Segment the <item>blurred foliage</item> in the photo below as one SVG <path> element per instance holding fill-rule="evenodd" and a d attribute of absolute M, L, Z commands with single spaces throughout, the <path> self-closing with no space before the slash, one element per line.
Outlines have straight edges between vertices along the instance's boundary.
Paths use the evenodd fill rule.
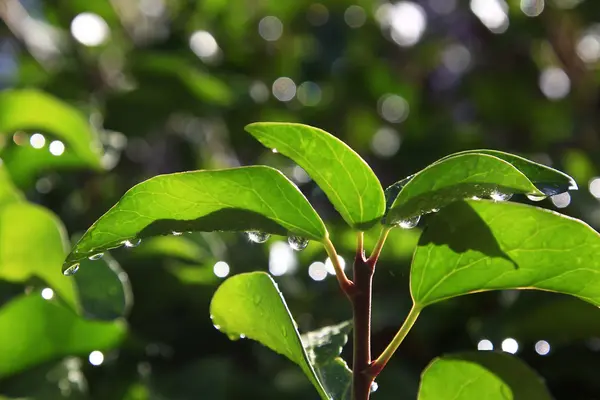
<path fill-rule="evenodd" d="M 298 367 L 252 341 L 231 342 L 211 325 L 208 304 L 220 280 L 213 272 L 215 261 L 226 261 L 232 274 L 280 267 L 276 252 L 279 236 L 259 246 L 236 234 L 200 234 L 144 240 L 139 247 L 114 249 L 111 254 L 129 277 L 134 303 L 124 320 L 99 322 L 71 311 L 102 298 L 99 288 L 86 301 L 59 272 L 66 239 L 63 223 L 73 242 L 135 183 L 161 173 L 260 164 L 276 167 L 297 183 L 327 224 L 331 224 L 332 240 L 349 265 L 355 238 L 320 190 L 291 160 L 267 150 L 242 130 L 246 124 L 258 121 L 304 122 L 334 133 L 369 161 L 385 188 L 452 152 L 486 147 L 521 154 L 574 175 L 581 191 L 541 203 L 600 228 L 600 147 L 598 101 L 600 45 L 600 3 L 591 0 L 503 1 L 415 0 L 417 15 L 425 16 L 424 32 L 411 43 L 410 33 L 393 23 L 399 9 L 375 0 L 296 1 L 76 0 L 5 0 L 0 6 L 0 120 L 0 305 L 0 367 L 0 397 L 39 399 L 248 399 L 316 399 L 316 394 Z M 541 293 L 505 291 L 471 295 L 432 306 L 425 311 L 403 345 L 377 381 L 381 389 L 372 396 L 377 399 L 416 398 L 421 371 L 440 354 L 475 349 L 482 338 L 489 338 L 498 350 L 505 337 L 515 338 L 520 346 L 517 355 L 544 377 L 555 399 L 593 399 L 600 393 L 597 316 L 583 302 Z M 352 314 L 333 277 L 314 282 L 307 274 L 308 266 L 327 257 L 320 246 L 312 243 L 305 251 L 288 256 L 287 273 L 275 278 L 302 333 L 347 320 Z M 394 230 L 374 277 L 373 352 L 378 354 L 394 334 L 409 306 L 408 266 L 419 232 Z M 506 4 L 493 21 L 477 15 L 477 4 Z M 94 302 L 93 315 L 113 318 L 118 313 L 109 302 Z M 16 91 L 36 98 L 25 105 L 12 106 L 4 99 Z M 543 357 L 533 349 L 536 341 L 548 340 L 551 351 Z M 103 363 L 94 367 L 87 359 L 93 350 L 103 351 Z M 55 290 L 51 301 L 39 296 L 48 285 Z M 368 232 L 365 245 L 372 247 L 377 232 Z M 99 262 L 86 269 L 102 276 Z M 341 356 L 351 359 L 347 346 Z"/>

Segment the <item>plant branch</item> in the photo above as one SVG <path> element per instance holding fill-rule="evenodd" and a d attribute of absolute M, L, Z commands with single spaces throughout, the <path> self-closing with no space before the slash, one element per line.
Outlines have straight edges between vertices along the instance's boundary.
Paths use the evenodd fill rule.
<path fill-rule="evenodd" d="M 378 375 L 388 362 L 413 326 L 417 319 L 422 309 L 420 306 L 413 304 L 411 309 L 404 322 L 390 343 L 377 359 L 369 366 L 368 374 L 374 378 Z"/>
<path fill-rule="evenodd" d="M 368 261 L 368 263 L 373 265 L 373 268 L 378 259 L 380 255 L 387 238 L 388 235 L 392 228 L 393 227 L 387 227 L 383 226 L 381 231 L 380 234 L 379 238 L 374 249 L 373 250 L 371 255 L 367 261 Z"/>
<path fill-rule="evenodd" d="M 371 310 L 373 265 L 369 264 L 365 258 L 361 243 L 360 234 L 359 236 L 359 242 L 354 263 L 354 280 L 355 288 L 352 298 L 354 330 L 353 335 L 353 373 L 352 396 L 352 400 L 368 400 L 373 379 L 368 373 L 368 369 L 371 363 Z"/>
<path fill-rule="evenodd" d="M 352 299 L 354 288 L 355 286 L 353 282 L 348 279 L 341 265 L 335 248 L 328 236 L 323 243 L 326 251 L 331 261 L 335 271 L 337 279 L 343 291 L 348 297 L 350 299 Z"/>

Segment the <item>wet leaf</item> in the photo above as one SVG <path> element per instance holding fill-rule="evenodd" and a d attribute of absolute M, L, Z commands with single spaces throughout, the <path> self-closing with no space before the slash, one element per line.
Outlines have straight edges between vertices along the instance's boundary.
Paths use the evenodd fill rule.
<path fill-rule="evenodd" d="M 72 281 L 61 275 L 60 268 L 65 256 L 68 243 L 65 230 L 60 220 L 49 211 L 42 207 L 24 202 L 16 202 L 0 207 L 0 278 L 12 282 L 25 282 L 35 276 L 43 280 L 66 302 L 74 309 L 78 309 L 77 293 Z"/>
<path fill-rule="evenodd" d="M 23 296 L 16 298 L 0 308 L 0 369 L 0 377 L 7 376 L 13 374 L 40 363 L 60 358 L 69 355 L 86 355 L 95 350 L 105 350 L 110 349 L 118 345 L 124 337 L 126 331 L 124 323 L 114 322 L 113 323 L 89 321 L 82 319 L 53 300 L 44 300 L 39 294 L 28 296 Z"/>
<path fill-rule="evenodd" d="M 600 249 L 600 235 L 583 222 L 543 209 L 516 203 L 497 203 L 482 200 L 453 203 L 431 218 L 420 239 L 411 267 L 411 293 L 416 303 L 422 306 L 453 297 L 475 292 L 498 289 L 537 289 L 573 295 L 600 307 L 600 261 L 597 256 Z"/>
<path fill-rule="evenodd" d="M 92 255 L 122 245 L 126 242 L 146 237 L 174 232 L 226 230 L 237 231 L 257 230 L 286 236 L 288 232 L 310 239 L 320 241 L 328 234 L 321 219 L 296 186 L 277 170 L 262 165 L 224 170 L 198 171 L 157 176 L 133 187 L 120 199 L 118 203 L 92 225 L 76 245 L 65 261 L 66 268 Z"/>
<path fill-rule="evenodd" d="M 211 318 L 216 327 L 233 339 L 239 339 L 241 335 L 259 342 L 276 352 L 283 355 L 301 367 L 303 371 L 317 390 L 322 399 L 329 400 L 334 393 L 344 393 L 344 388 L 350 383 L 345 381 L 348 377 L 347 367 L 338 357 L 341 346 L 345 343 L 348 328 L 344 324 L 324 329 L 304 336 L 304 344 L 298 332 L 294 321 L 281 294 L 270 276 L 262 271 L 237 275 L 225 281 L 217 290 L 211 302 Z M 336 379 L 340 382 L 333 383 Z"/>
<path fill-rule="evenodd" d="M 452 202 L 473 197 L 484 197 L 510 195 L 514 193 L 523 193 L 539 195 L 543 195 L 527 177 L 510 163 L 494 156 L 482 154 L 461 154 L 443 159 L 429 166 L 413 176 L 395 184 L 386 190 L 387 201 L 390 207 L 385 218 L 385 223 L 392 224 L 401 220 L 431 212 L 444 207 Z"/>
<path fill-rule="evenodd" d="M 528 366 L 517 358 L 506 353 L 484 352 L 469 352 L 443 356 L 434 360 L 423 372 L 418 400 L 474 400 L 478 399 L 497 400 L 551 400 L 552 397 L 545 386 L 542 378 Z"/>
<path fill-rule="evenodd" d="M 308 173 L 325 193 L 331 202 L 347 223 L 355 229 L 365 230 L 374 225 L 385 212 L 385 200 L 382 188 L 376 176 L 368 165 L 360 156 L 344 143 L 332 135 L 320 129 L 305 125 L 289 123 L 254 123 L 247 126 L 246 130 L 264 145 L 270 149 L 274 149 L 292 159 Z"/>

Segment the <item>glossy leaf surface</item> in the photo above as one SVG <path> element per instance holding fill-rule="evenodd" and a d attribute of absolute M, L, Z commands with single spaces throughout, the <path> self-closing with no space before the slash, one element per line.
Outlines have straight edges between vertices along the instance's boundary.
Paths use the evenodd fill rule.
<path fill-rule="evenodd" d="M 125 335 L 126 330 L 123 323 L 115 322 L 111 323 L 90 321 L 82 319 L 69 310 L 61 306 L 55 300 L 44 300 L 39 294 L 33 294 L 29 296 L 22 296 L 14 299 L 0 308 L 0 373 L 0 377 L 15 373 L 34 365 L 69 355 L 80 355 L 85 356 L 90 352 L 96 350 L 106 350 L 118 345 Z M 27 314 L 27 318 L 22 317 Z"/>
<path fill-rule="evenodd" d="M 444 356 L 436 359 L 423 371 L 418 400 L 476 400 L 480 399 L 495 400 L 552 400 L 551 396 L 540 377 L 528 366 L 517 358 L 506 353 L 484 352 L 470 352 Z"/>
<path fill-rule="evenodd" d="M 386 223 L 392 224 L 396 221 L 431 212 L 441 208 L 455 201 L 475 197 L 488 197 L 496 194 L 500 195 L 516 193 L 543 195 L 526 176 L 508 162 L 493 156 L 482 154 L 464 154 L 446 158 L 431 165 L 410 178 L 401 181 L 387 189 L 386 193 L 390 207 L 385 219 Z"/>
<path fill-rule="evenodd" d="M 411 267 L 411 292 L 416 304 L 423 306 L 445 299 L 475 292 L 498 289 L 537 289 L 570 294 L 600 307 L 600 260 L 597 256 L 600 250 L 600 235 L 583 222 L 543 209 L 515 203 L 497 203 L 482 200 L 453 203 L 431 218 L 420 239 Z"/>
<path fill-rule="evenodd" d="M 268 274 L 259 272 L 237 275 L 225 281 L 217 290 L 212 300 L 210 309 L 213 325 L 233 339 L 244 337 L 255 340 L 299 365 L 324 400 L 329 400 L 334 393 L 345 393 L 344 387 L 349 386 L 347 366 L 340 363 L 338 356 L 347 334 L 347 327 L 338 325 L 304 337 L 304 344 L 297 330 L 296 325 L 276 284 Z M 323 366 L 325 370 L 318 370 Z M 307 346 L 308 352 L 303 346 Z"/>
<path fill-rule="evenodd" d="M 228 230 L 235 231 L 257 230 L 274 234 L 287 235 L 289 231 L 296 235 L 319 241 L 326 237 L 327 232 L 323 222 L 303 195 L 283 174 L 272 168 L 261 166 L 254 166 L 222 170 L 189 172 L 156 176 L 135 186 L 122 197 L 117 204 L 92 225 L 77 244 L 65 262 L 66 268 L 93 254 L 123 245 L 128 240 L 133 241 L 140 238 L 175 232 Z"/>
<path fill-rule="evenodd" d="M 265 146 L 289 157 L 304 169 L 315 181 L 325 193 L 331 202 L 347 223 L 354 228 L 364 230 L 374 225 L 385 212 L 385 198 L 380 184 L 374 173 L 368 165 L 360 156 L 344 143 L 332 135 L 320 129 L 305 125 L 288 123 L 254 123 L 247 126 L 246 130 Z"/>

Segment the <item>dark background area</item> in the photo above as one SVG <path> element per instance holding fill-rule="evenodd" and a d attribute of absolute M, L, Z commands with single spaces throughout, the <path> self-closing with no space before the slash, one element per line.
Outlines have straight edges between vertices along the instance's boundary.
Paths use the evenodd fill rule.
<path fill-rule="evenodd" d="M 58 162 L 38 169 L 8 169 L 29 200 L 50 208 L 61 218 L 72 238 L 82 233 L 134 184 L 160 173 L 261 164 L 277 167 L 295 181 L 331 228 L 334 243 L 348 264 L 353 255 L 354 237 L 317 186 L 291 161 L 264 148 L 242 129 L 255 120 L 300 122 L 324 128 L 349 144 L 371 165 L 385 187 L 445 155 L 465 149 L 490 148 L 517 153 L 571 174 L 581 190 L 542 201 L 539 205 L 582 219 L 596 228 L 600 225 L 599 130 L 600 2 L 593 0 L 426 0 L 392 3 L 367 0 L 335 0 L 319 3 L 301 0 L 3 0 L 0 6 L 0 87 L 5 88 L 37 88 L 68 102 L 89 117 L 103 144 L 102 173 Z M 273 271 L 302 332 L 348 319 L 352 313 L 333 276 L 317 282 L 307 274 L 311 263 L 326 261 L 325 251 L 314 242 L 300 254 L 285 250 L 276 236 L 264 244 L 253 244 L 242 234 L 189 234 L 180 238 L 200 255 L 187 258 L 149 241 L 136 248 L 111 252 L 131 278 L 134 299 L 127 340 L 117 349 L 105 353 L 102 365 L 92 366 L 84 356 L 81 360 L 86 384 L 61 386 L 48 377 L 57 360 L 0 380 L 0 395 L 41 399 L 317 399 L 317 395 L 298 367 L 253 341 L 232 341 L 212 327 L 207 306 L 221 279 L 212 273 L 216 261 L 226 261 L 232 274 L 255 270 Z M 549 293 L 507 291 L 470 295 L 428 307 L 379 379 L 374 399 L 416 398 L 421 370 L 435 357 L 448 352 L 474 349 L 486 338 L 499 350 L 507 337 L 519 343 L 517 354 L 542 375 L 556 399 L 600 399 L 600 313 L 585 303 Z M 373 349 L 377 355 L 394 335 L 411 305 L 408 288 L 410 258 L 425 217 L 417 229 L 393 231 L 374 278 Z M 549 342 L 551 352 L 540 356 L 534 346 L 540 339 Z M 17 145 L 5 135 L 0 155 L 9 154 Z M 370 232 L 366 243 L 371 247 L 377 232 Z M 515 195 L 514 201 L 530 201 Z"/>

